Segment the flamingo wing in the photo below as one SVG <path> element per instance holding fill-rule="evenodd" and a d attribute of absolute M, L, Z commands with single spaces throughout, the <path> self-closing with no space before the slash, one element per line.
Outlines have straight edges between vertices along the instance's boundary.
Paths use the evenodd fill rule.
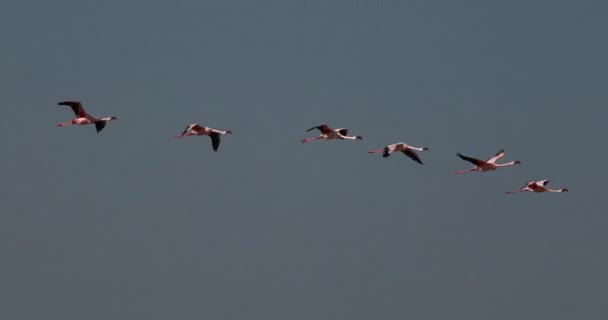
<path fill-rule="evenodd" d="M 409 149 L 403 150 L 402 151 L 403 153 L 410 158 L 415 161 L 419 163 L 419 164 L 423 164 L 421 160 L 416 152 L 408 148 Z"/>
<path fill-rule="evenodd" d="M 341 135 L 343 136 L 347 136 L 348 135 L 348 131 L 350 131 L 346 128 L 340 128 L 335 130 L 336 131 Z"/>
<path fill-rule="evenodd" d="M 214 151 L 218 151 L 220 143 L 220 134 L 216 132 L 212 132 L 209 136 L 210 136 L 212 144 L 213 149 Z"/>
<path fill-rule="evenodd" d="M 76 116 L 77 117 L 81 118 L 85 118 L 89 116 L 87 112 L 84 109 L 81 103 L 77 101 L 62 101 L 64 102 L 59 102 L 58 105 L 68 106 L 72 109 Z"/>
<path fill-rule="evenodd" d="M 504 156 L 505 152 L 504 153 L 504 149 L 502 149 L 499 151 L 492 157 L 485 162 L 489 163 L 493 163 L 499 159 Z"/>
<path fill-rule="evenodd" d="M 535 184 L 542 186 L 546 186 L 550 180 L 548 179 L 543 179 L 545 180 L 536 181 Z"/>
<path fill-rule="evenodd" d="M 392 150 L 390 146 L 386 146 L 383 150 L 382 158 L 383 157 L 385 158 L 390 156 L 393 150 Z"/>
<path fill-rule="evenodd" d="M 93 124 L 95 124 L 96 132 L 99 133 L 104 129 L 106 125 L 106 121 L 97 121 Z"/>
<path fill-rule="evenodd" d="M 205 128 L 202 126 L 198 124 L 189 124 L 183 131 L 181 135 L 183 135 L 190 131 L 195 131 L 193 132 L 199 133 L 203 132 Z"/>
<path fill-rule="evenodd" d="M 457 156 L 464 160 L 472 163 L 476 165 L 476 166 L 480 166 L 486 163 L 482 160 L 476 158 L 465 156 L 459 153 L 457 153 Z"/>
<path fill-rule="evenodd" d="M 206 127 L 202 126 L 198 124 L 193 124 L 191 128 L 189 129 L 198 133 L 201 133 L 205 131 Z"/>
<path fill-rule="evenodd" d="M 182 136 L 184 135 L 191 129 L 192 125 L 187 125 L 184 129 L 181 134 Z"/>
<path fill-rule="evenodd" d="M 307 132 L 311 131 L 315 129 L 319 130 L 321 133 L 326 134 L 330 133 L 332 130 L 330 127 L 325 124 L 317 126 L 311 128 L 305 131 Z"/>

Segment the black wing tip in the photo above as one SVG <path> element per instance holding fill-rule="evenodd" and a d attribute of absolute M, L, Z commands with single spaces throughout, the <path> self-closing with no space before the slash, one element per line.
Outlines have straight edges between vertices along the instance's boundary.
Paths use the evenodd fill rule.
<path fill-rule="evenodd" d="M 321 129 L 324 125 L 323 123 L 322 125 L 318 125 L 310 128 L 305 131 L 308 132 L 313 130 L 316 129 L 322 130 Z"/>
<path fill-rule="evenodd" d="M 106 124 L 105 121 L 97 121 L 99 122 L 95 122 L 95 127 L 98 134 L 104 129 Z"/>
<path fill-rule="evenodd" d="M 75 104 L 79 104 L 81 102 L 72 100 L 68 100 L 66 101 L 62 101 L 57 103 L 57 105 L 67 105 L 67 106 Z"/>
<path fill-rule="evenodd" d="M 208 136 L 210 136 L 212 144 L 212 147 L 214 151 L 218 151 L 220 143 L 220 136 L 218 133 L 214 132 L 213 132 Z"/>

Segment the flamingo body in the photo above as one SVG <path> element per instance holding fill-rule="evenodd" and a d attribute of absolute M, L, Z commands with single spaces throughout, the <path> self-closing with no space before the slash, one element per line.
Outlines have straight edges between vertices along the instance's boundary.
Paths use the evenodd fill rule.
<path fill-rule="evenodd" d="M 536 193 L 549 192 L 560 193 L 564 192 L 568 192 L 569 190 L 565 188 L 557 189 L 551 189 L 546 186 L 550 180 L 544 179 L 545 180 L 533 181 L 527 182 L 523 187 L 518 190 L 514 191 L 509 191 L 505 193 L 509 194 L 513 194 L 523 192 L 531 192 Z"/>
<path fill-rule="evenodd" d="M 99 133 L 105 128 L 107 122 L 117 120 L 117 117 L 113 116 L 109 117 L 99 118 L 94 117 L 88 114 L 80 102 L 76 101 L 65 101 L 57 103 L 59 104 L 57 105 L 68 106 L 71 108 L 74 113 L 76 117 L 69 121 L 56 124 L 62 127 L 72 125 L 84 125 L 95 124 L 96 132 Z"/>
<path fill-rule="evenodd" d="M 194 123 L 188 125 L 181 134 L 173 136 L 173 138 L 180 138 L 188 136 L 207 136 L 211 137 L 212 147 L 214 151 L 218 151 L 221 140 L 220 137 L 221 135 L 232 134 L 232 130 L 220 130 L 212 128 L 199 125 L 199 124 Z"/>
<path fill-rule="evenodd" d="M 521 161 L 517 160 L 504 163 L 500 164 L 495 162 L 499 159 L 505 155 L 503 148 L 492 157 L 487 160 L 482 160 L 475 158 L 463 155 L 458 152 L 457 156 L 466 161 L 473 163 L 476 166 L 467 170 L 455 172 L 454 174 L 459 174 L 476 171 L 483 171 L 481 172 L 489 171 L 493 171 L 501 167 L 512 166 L 521 164 Z"/>
<path fill-rule="evenodd" d="M 367 153 L 377 153 L 382 152 L 382 157 L 385 158 L 389 157 L 393 152 L 399 151 L 403 153 L 414 161 L 420 164 L 423 164 L 419 156 L 416 152 L 417 151 L 421 152 L 430 150 L 426 147 L 417 147 L 411 146 L 403 142 L 398 143 L 390 144 L 381 149 L 371 150 Z"/>
<path fill-rule="evenodd" d="M 362 136 L 358 135 L 352 136 L 348 136 L 349 129 L 345 128 L 331 129 L 328 125 L 324 124 L 306 130 L 306 133 L 316 129 L 320 131 L 320 135 L 316 137 L 304 139 L 300 142 L 305 143 L 319 139 L 330 140 L 338 139 L 341 140 L 363 140 Z"/>

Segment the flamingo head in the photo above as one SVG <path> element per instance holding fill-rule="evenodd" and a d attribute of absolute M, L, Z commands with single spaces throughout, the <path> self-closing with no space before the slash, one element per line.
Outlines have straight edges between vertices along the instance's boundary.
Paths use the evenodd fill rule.
<path fill-rule="evenodd" d="M 359 135 L 358 135 L 354 137 L 356 138 L 354 139 L 359 140 L 363 140 L 363 137 Z"/>
<path fill-rule="evenodd" d="M 226 134 L 232 134 L 232 131 L 230 130 L 226 130 Z"/>
<path fill-rule="evenodd" d="M 513 164 L 516 165 L 520 165 L 521 163 L 521 161 L 517 160 L 513 161 Z"/>
<path fill-rule="evenodd" d="M 566 192 L 570 191 L 566 188 L 562 188 L 561 190 L 560 188 L 560 192 Z"/>
<path fill-rule="evenodd" d="M 422 147 L 422 150 L 425 151 L 429 151 L 429 148 L 427 147 Z"/>

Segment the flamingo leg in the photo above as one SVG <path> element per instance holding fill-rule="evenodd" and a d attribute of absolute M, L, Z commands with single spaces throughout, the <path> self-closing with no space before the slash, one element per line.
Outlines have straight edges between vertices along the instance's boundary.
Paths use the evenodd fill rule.
<path fill-rule="evenodd" d="M 191 136 L 194 134 L 190 133 L 185 133 L 187 134 L 179 135 L 175 135 L 171 138 L 178 139 L 176 138 L 181 138 L 187 136 Z"/>
<path fill-rule="evenodd" d="M 317 137 L 305 139 L 304 139 L 300 142 L 305 143 L 310 142 L 321 138 L 321 136 L 319 136 Z"/>
<path fill-rule="evenodd" d="M 72 125 L 74 124 L 70 121 L 67 122 L 59 123 L 58 123 L 55 125 L 62 127 Z"/>
<path fill-rule="evenodd" d="M 471 169 L 460 171 L 454 172 L 455 175 L 461 174 L 469 172 L 476 171 L 476 169 L 475 168 L 471 168 Z"/>
<path fill-rule="evenodd" d="M 516 191 L 512 191 L 504 192 L 507 194 L 514 194 L 524 192 L 524 190 L 518 190 Z"/>
<path fill-rule="evenodd" d="M 383 149 L 379 149 L 373 150 L 368 151 L 368 153 L 373 154 L 371 153 L 375 153 L 384 152 L 384 147 Z"/>

